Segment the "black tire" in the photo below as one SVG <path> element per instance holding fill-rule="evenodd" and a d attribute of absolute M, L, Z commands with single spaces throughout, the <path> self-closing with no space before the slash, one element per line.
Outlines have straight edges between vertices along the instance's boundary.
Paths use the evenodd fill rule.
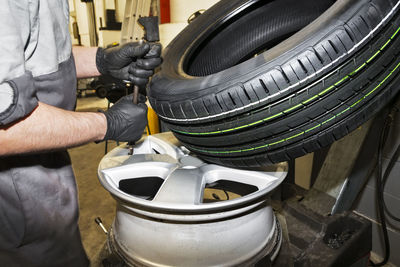
<path fill-rule="evenodd" d="M 148 95 L 154 109 L 184 145 L 204 159 L 219 164 L 238 167 L 256 167 L 292 159 L 326 146 L 355 129 L 370 118 L 392 99 L 400 88 L 400 0 L 340 0 L 336 1 L 288 0 L 272 1 L 222 0 L 189 25 L 165 50 L 164 61 L 160 72 L 153 77 Z M 250 59 L 254 54 L 267 49 L 259 55 Z M 282 3 L 291 5 L 283 8 Z"/>

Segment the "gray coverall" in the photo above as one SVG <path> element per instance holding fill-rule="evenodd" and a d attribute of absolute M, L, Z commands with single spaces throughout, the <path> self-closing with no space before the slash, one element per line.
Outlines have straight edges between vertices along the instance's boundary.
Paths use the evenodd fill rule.
<path fill-rule="evenodd" d="M 88 266 L 89 262 L 82 246 L 78 226 L 78 209 L 76 183 L 67 151 L 60 151 L 34 155 L 22 155 L 0 158 L 0 266 Z M 0 0 L 0 125 L 8 125 L 24 117 L 34 110 L 38 101 L 72 111 L 76 101 L 76 72 L 71 50 L 71 43 L 68 28 L 69 12 L 67 0 Z"/>

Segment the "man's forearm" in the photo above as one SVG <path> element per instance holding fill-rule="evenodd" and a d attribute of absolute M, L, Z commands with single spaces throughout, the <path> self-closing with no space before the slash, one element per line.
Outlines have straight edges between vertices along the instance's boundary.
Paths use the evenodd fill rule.
<path fill-rule="evenodd" d="M 74 56 L 77 73 L 77 78 L 87 78 L 99 76 L 100 74 L 96 66 L 96 53 L 98 48 L 96 47 L 87 47 L 73 46 L 73 47 L 72 51 Z"/>
<path fill-rule="evenodd" d="M 102 140 L 105 135 L 107 127 L 107 122 L 105 117 L 102 113 L 86 112 L 75 112 L 63 110 L 40 102 L 39 105 L 29 116 L 15 124 L 7 127 L 0 127 L 0 156 L 33 152 L 37 152 L 61 149 L 77 146 L 92 141 Z"/>

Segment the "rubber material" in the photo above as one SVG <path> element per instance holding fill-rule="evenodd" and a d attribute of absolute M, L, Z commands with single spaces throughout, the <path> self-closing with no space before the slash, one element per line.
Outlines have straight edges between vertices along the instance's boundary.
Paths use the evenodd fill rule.
<path fill-rule="evenodd" d="M 261 3 L 253 7 L 254 11 L 248 11 L 230 24 L 218 31 L 218 33 L 207 41 L 194 52 L 192 57 L 186 67 L 188 75 L 197 76 L 205 76 L 228 68 L 253 56 L 258 52 L 266 48 L 271 48 L 307 25 L 330 6 L 335 0 L 314 1 L 312 0 L 303 1 L 291 0 L 282 0 L 280 1 L 271 1 L 267 4 Z M 282 10 L 290 8 L 287 12 L 282 12 Z"/>
<path fill-rule="evenodd" d="M 287 27 L 273 25 L 279 39 L 292 31 L 293 25 L 301 25 L 301 30 L 276 46 L 239 64 L 225 63 L 224 70 L 214 73 L 220 69 L 215 66 L 215 54 L 206 51 L 208 46 L 215 43 L 219 34 L 224 34 L 224 29 L 233 27 L 238 20 L 242 23 L 249 13 L 255 22 L 254 14 L 264 17 L 286 17 L 279 13 L 302 12 L 301 8 L 306 6 L 309 1 L 299 0 L 295 10 L 286 8 L 278 12 L 272 7 L 276 1 L 264 1 L 222 0 L 196 20 L 176 38 L 166 50 L 165 62 L 160 73 L 154 77 L 149 91 L 150 101 L 154 109 L 186 147 L 200 155 L 203 159 L 220 164 L 237 167 L 255 167 L 292 159 L 328 145 L 355 129 L 379 111 L 400 90 L 400 20 L 398 0 L 339 0 L 334 3 L 327 1 L 313 1 L 318 5 L 327 4 L 330 8 L 305 28 L 304 21 L 284 20 L 276 24 L 289 23 Z M 236 34 L 236 38 L 240 40 L 243 36 L 245 43 L 259 34 Z M 257 24 L 250 27 L 246 25 L 235 30 L 251 31 Z M 238 49 L 254 54 L 255 48 Z M 231 55 L 237 61 L 244 57 Z M 187 70 L 193 75 L 208 75 L 204 76 L 189 76 Z M 324 9 L 313 8 L 321 13 Z M 199 59 L 201 64 L 193 64 Z M 209 61 L 201 61 L 205 57 Z"/>

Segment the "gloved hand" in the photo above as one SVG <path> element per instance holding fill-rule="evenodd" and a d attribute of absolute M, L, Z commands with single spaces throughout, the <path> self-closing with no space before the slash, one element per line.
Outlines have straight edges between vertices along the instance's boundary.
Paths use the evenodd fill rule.
<path fill-rule="evenodd" d="M 96 66 L 100 73 L 104 75 L 110 75 L 118 79 L 127 80 L 138 86 L 143 86 L 147 84 L 150 76 L 154 75 L 154 69 L 162 63 L 161 54 L 161 44 L 153 44 L 145 43 L 141 44 L 138 42 L 131 42 L 120 46 L 105 48 L 98 48 L 96 56 Z"/>
<path fill-rule="evenodd" d="M 107 121 L 107 130 L 105 135 L 104 140 L 112 140 L 126 142 L 135 142 L 140 139 L 147 124 L 147 106 L 143 103 L 147 100 L 143 95 L 139 95 L 138 100 L 138 104 L 133 104 L 133 95 L 132 94 L 123 97 L 114 104 L 111 108 L 106 111 L 102 111 L 106 117 Z"/>

